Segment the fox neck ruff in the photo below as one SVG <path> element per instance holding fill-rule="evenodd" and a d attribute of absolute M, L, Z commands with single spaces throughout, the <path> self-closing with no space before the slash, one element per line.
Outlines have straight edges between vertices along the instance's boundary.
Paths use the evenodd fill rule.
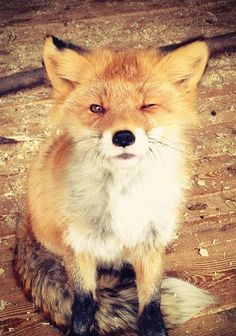
<path fill-rule="evenodd" d="M 68 206 L 63 210 L 70 224 L 64 235 L 65 242 L 77 253 L 84 252 L 92 253 L 102 263 L 113 263 L 122 258 L 123 251 L 141 244 L 145 244 L 150 247 L 165 246 L 174 238 L 179 211 L 183 200 L 183 192 L 186 182 L 186 173 L 183 168 L 183 153 L 169 146 L 160 146 L 157 151 L 153 151 L 153 155 L 140 158 L 130 158 L 124 163 L 112 163 L 99 156 L 94 150 L 86 151 L 82 150 L 80 143 L 74 148 L 73 157 L 67 170 L 68 188 L 65 196 L 70 202 L 62 202 Z"/>

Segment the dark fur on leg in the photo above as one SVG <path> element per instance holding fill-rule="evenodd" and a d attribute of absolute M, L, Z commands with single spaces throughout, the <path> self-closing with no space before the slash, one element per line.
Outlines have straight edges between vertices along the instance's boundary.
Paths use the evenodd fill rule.
<path fill-rule="evenodd" d="M 138 334 L 141 336 L 167 336 L 167 332 L 165 326 L 161 311 L 160 310 L 160 304 L 157 300 L 153 300 L 145 306 L 138 323 Z"/>
<path fill-rule="evenodd" d="M 91 336 L 91 332 L 94 325 L 96 305 L 95 301 L 93 299 L 92 293 L 84 293 L 77 290 L 77 293 L 75 294 L 74 301 L 72 308 L 72 314 L 71 329 L 69 333 L 69 336 Z"/>

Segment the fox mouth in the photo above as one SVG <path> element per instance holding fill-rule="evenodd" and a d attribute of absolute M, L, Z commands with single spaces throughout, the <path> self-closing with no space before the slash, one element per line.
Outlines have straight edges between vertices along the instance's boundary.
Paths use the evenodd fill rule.
<path fill-rule="evenodd" d="M 128 160 L 136 157 L 136 155 L 127 153 L 123 153 L 114 157 L 115 158 L 124 160 Z"/>

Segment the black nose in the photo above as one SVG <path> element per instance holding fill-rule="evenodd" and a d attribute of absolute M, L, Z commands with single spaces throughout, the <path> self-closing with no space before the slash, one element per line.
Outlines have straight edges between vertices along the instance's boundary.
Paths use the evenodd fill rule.
<path fill-rule="evenodd" d="M 112 140 L 113 144 L 117 146 L 124 147 L 131 145 L 135 142 L 135 137 L 133 133 L 131 131 L 127 130 L 122 130 L 124 131 L 117 131 L 113 136 Z"/>

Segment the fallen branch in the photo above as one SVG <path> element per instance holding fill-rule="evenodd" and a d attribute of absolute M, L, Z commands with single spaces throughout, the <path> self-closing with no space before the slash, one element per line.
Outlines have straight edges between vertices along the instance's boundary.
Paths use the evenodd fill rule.
<path fill-rule="evenodd" d="M 46 77 L 46 75 L 45 71 L 43 67 L 39 68 L 33 69 L 27 71 L 21 72 L 11 75 L 0 78 L 0 95 L 4 95 L 12 92 L 16 92 L 22 90 L 22 89 L 31 88 L 42 85 L 45 81 Z"/>

